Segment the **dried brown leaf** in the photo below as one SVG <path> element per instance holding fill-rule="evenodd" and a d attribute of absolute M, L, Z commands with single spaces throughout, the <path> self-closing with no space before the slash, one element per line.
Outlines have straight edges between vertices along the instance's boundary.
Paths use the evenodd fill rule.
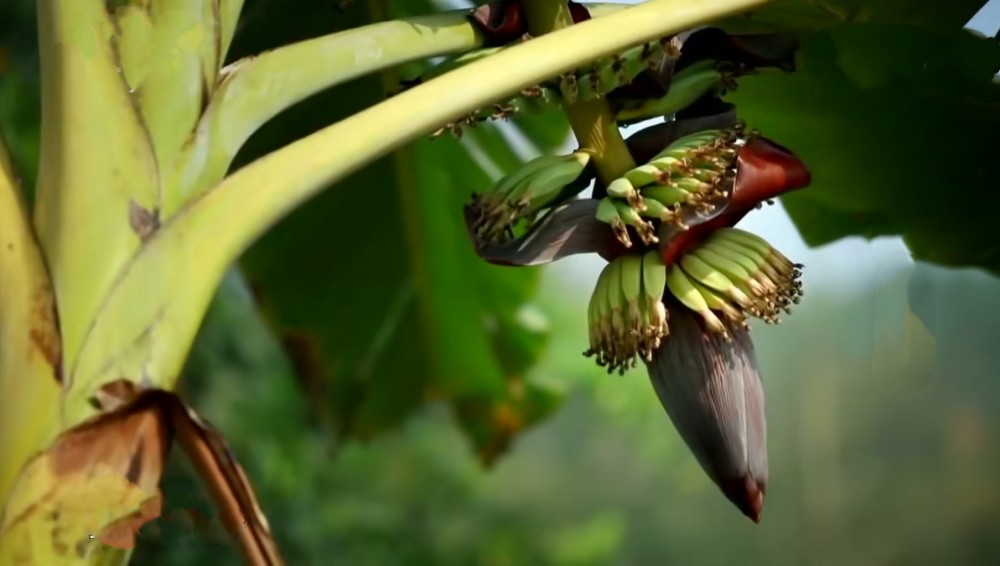
<path fill-rule="evenodd" d="M 231 534 L 236 537 L 247 560 L 254 565 L 282 565 L 283 561 L 274 540 L 266 517 L 258 505 L 252 486 L 221 435 L 191 409 L 174 397 L 175 401 L 170 405 L 170 420 L 180 445 L 193 465 L 218 506 L 223 520 Z"/>

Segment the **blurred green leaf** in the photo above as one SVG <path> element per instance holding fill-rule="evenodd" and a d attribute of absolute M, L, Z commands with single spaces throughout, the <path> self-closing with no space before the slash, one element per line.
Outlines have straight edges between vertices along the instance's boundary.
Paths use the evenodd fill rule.
<path fill-rule="evenodd" d="M 980 266 L 996 270 L 1000 265 L 1000 246 L 994 244 L 993 211 L 1000 207 L 994 133 L 1000 125 L 1000 86 L 992 79 L 1000 64 L 1000 44 L 961 30 L 938 32 L 907 25 L 857 24 L 837 26 L 805 37 L 796 73 L 768 73 L 746 78 L 731 98 L 749 124 L 799 154 L 814 173 L 811 188 L 783 199 L 805 240 L 814 246 L 852 235 L 902 234 L 917 258 L 943 264 Z"/>
<path fill-rule="evenodd" d="M 33 194 L 34 182 L 37 173 L 40 129 L 40 90 L 37 48 L 37 29 L 34 3 L 27 0 L 6 0 L 0 4 L 0 134 L 4 138 L 21 178 L 22 185 L 30 201 Z"/>
<path fill-rule="evenodd" d="M 525 316 L 536 286 L 537 270 L 500 268 L 483 263 L 474 253 L 462 222 L 462 207 L 472 192 L 485 189 L 492 180 L 483 167 L 507 171 L 521 162 L 494 126 L 481 126 L 467 132 L 460 141 L 448 137 L 421 141 L 363 170 L 295 212 L 247 253 L 243 266 L 258 299 L 285 344 L 299 376 L 316 409 L 332 423 L 340 437 L 370 438 L 398 425 L 431 398 L 454 404 L 459 421 L 487 462 L 503 451 L 516 433 L 553 409 L 556 395 L 524 377 L 545 344 L 545 330 Z M 378 102 L 397 85 L 387 79 L 368 77 L 328 91 L 301 104 L 258 132 L 242 156 L 245 161 Z M 295 40 L 370 23 L 369 6 L 356 2 L 342 12 L 332 3 L 297 0 L 279 9 L 270 9 L 266 20 L 249 18 L 234 45 L 236 52 L 251 53 Z M 539 148 L 549 149 L 566 138 L 569 128 L 558 115 L 534 122 L 529 136 Z M 393 17 L 434 11 L 431 3 L 406 2 Z"/>
<path fill-rule="evenodd" d="M 799 31 L 815 31 L 839 23 L 880 23 L 907 24 L 937 30 L 952 30 L 964 26 L 989 0 L 954 0 L 950 1 L 930 0 L 776 0 L 739 18 L 728 20 L 729 25 L 742 29 L 766 29 L 783 28 Z"/>

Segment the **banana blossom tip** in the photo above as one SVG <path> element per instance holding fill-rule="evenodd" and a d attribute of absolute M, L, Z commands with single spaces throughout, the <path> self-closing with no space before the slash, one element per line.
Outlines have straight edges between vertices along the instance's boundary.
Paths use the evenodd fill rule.
<path fill-rule="evenodd" d="M 730 501 L 755 523 L 760 521 L 768 476 L 765 401 L 753 346 L 748 330 L 728 323 L 729 340 L 705 328 L 694 313 L 674 303 L 669 305 L 671 334 L 647 365 L 649 377 L 660 401 L 681 437 L 706 473 Z"/>

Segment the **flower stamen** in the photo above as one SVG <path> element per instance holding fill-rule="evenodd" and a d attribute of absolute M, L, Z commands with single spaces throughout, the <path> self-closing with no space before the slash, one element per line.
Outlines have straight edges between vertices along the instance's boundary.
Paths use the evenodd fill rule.
<path fill-rule="evenodd" d="M 798 303 L 802 295 L 801 276 L 801 265 L 793 263 L 764 240 L 748 232 L 732 228 L 724 228 L 716 231 L 703 243 L 680 258 L 679 266 L 703 295 L 710 293 L 727 303 L 722 305 L 708 297 L 709 308 L 723 313 L 729 321 L 742 323 L 746 316 L 752 316 L 771 324 L 780 323 L 780 313 L 790 313 L 791 305 Z M 734 316 L 730 309 L 738 310 L 740 316 Z"/>
<path fill-rule="evenodd" d="M 472 201 L 468 207 L 472 217 L 471 227 L 475 237 L 480 244 L 486 244 L 505 241 L 513 236 L 513 228 L 522 220 L 531 221 L 543 210 L 567 199 L 565 188 L 582 174 L 590 158 L 590 152 L 578 151 L 570 155 L 556 156 L 542 156 L 528 162 L 512 173 L 499 180 L 489 192 L 472 194 Z"/>

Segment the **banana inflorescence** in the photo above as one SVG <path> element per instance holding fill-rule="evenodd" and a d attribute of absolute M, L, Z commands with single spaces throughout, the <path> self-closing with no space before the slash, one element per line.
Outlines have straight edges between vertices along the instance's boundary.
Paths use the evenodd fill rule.
<path fill-rule="evenodd" d="M 483 122 L 498 120 L 508 120 L 515 115 L 522 112 L 539 112 L 547 108 L 556 107 L 560 104 L 559 94 L 549 86 L 535 85 L 521 90 L 519 94 L 513 98 L 484 107 L 462 116 L 444 125 L 431 134 L 432 139 L 448 133 L 460 138 L 464 127 L 474 127 Z"/>
<path fill-rule="evenodd" d="M 488 120 L 505 120 L 520 112 L 539 111 L 544 109 L 603 97 L 614 90 L 631 83 L 639 74 L 648 69 L 656 69 L 661 63 L 666 53 L 665 46 L 669 43 L 668 38 L 645 43 L 587 66 L 522 90 L 515 96 L 476 110 L 444 125 L 433 133 L 432 138 L 450 132 L 460 137 L 463 127 L 476 125 Z M 492 55 L 507 47 L 492 47 L 472 51 L 446 60 L 415 79 L 404 81 L 402 85 L 403 90 Z M 694 100 L 689 97 L 675 94 L 670 103 L 675 104 L 682 99 L 686 100 L 685 105 Z M 644 106 L 624 111 L 628 115 L 650 110 Z M 689 87 L 684 92 L 693 92 Z"/>
<path fill-rule="evenodd" d="M 716 231 L 705 241 L 685 254 L 669 268 L 667 284 L 671 291 L 684 305 L 700 314 L 709 328 L 725 334 L 725 327 L 718 318 L 719 314 L 734 323 L 746 326 L 748 316 L 758 318 L 770 324 L 778 323 L 780 312 L 789 313 L 791 305 L 799 302 L 802 295 L 800 278 L 802 265 L 793 263 L 759 236 L 736 228 L 724 228 Z"/>
<path fill-rule="evenodd" d="M 470 208 L 474 218 L 472 226 L 477 240 L 482 243 L 502 242 L 512 237 L 514 228 L 522 220 L 530 221 L 543 210 L 571 195 L 567 194 L 567 187 L 584 171 L 592 155 L 585 151 L 577 151 L 569 155 L 541 156 L 526 163 L 512 173 L 502 178 L 487 192 L 473 194 Z"/>
<path fill-rule="evenodd" d="M 664 303 L 664 292 L 669 291 L 680 305 L 699 314 L 708 330 L 730 337 L 726 321 L 745 327 L 750 316 L 775 324 L 780 311 L 789 312 L 791 305 L 798 303 L 802 294 L 800 280 L 802 265 L 793 263 L 760 237 L 739 229 L 727 228 L 716 231 L 704 242 L 684 255 L 674 264 L 666 267 L 658 250 L 627 254 L 611 261 L 600 274 L 588 307 L 590 347 L 584 355 L 595 357 L 599 366 L 622 373 L 635 366 L 639 358 L 648 362 L 668 334 L 668 312 Z"/>
<path fill-rule="evenodd" d="M 626 124 L 658 116 L 671 116 L 708 94 L 735 89 L 734 74 L 726 72 L 723 65 L 714 60 L 704 60 L 685 67 L 672 76 L 669 90 L 663 97 L 655 99 L 623 100 L 617 103 L 616 121 Z"/>
<path fill-rule="evenodd" d="M 658 251 L 652 250 L 643 254 L 634 253 L 623 256 L 610 262 L 601 273 L 590 302 L 588 311 L 590 346 L 584 355 L 595 357 L 598 364 L 612 373 L 617 370 L 621 374 L 635 366 L 639 357 L 648 362 L 668 333 L 668 314 L 663 302 L 663 294 L 667 284 L 666 269 Z"/>
<path fill-rule="evenodd" d="M 740 128 L 729 130 L 709 130 L 695 133 L 676 140 L 647 163 L 632 169 L 606 187 L 607 194 L 597 212 L 598 219 L 611 225 L 622 244 L 630 248 L 633 244 L 627 227 L 632 227 L 645 245 L 657 243 L 657 227 L 660 222 L 672 223 L 685 230 L 682 211 L 686 207 L 694 207 L 703 212 L 710 212 L 718 206 L 717 202 L 731 194 L 735 177 L 735 165 L 738 148 L 747 140 Z"/>
<path fill-rule="evenodd" d="M 650 363 L 668 334 L 669 308 L 688 308 L 701 318 L 705 330 L 731 339 L 753 317 L 773 324 L 801 298 L 801 268 L 757 236 L 736 228 L 719 228 L 709 233 L 690 231 L 690 242 L 677 249 L 678 257 L 662 252 L 659 240 L 704 223 L 730 206 L 736 185 L 738 155 L 756 134 L 738 125 L 731 128 L 704 130 L 678 138 L 649 160 L 596 189 L 596 220 L 607 225 L 627 252 L 612 259 L 600 274 L 589 304 L 589 348 L 584 353 L 610 372 L 624 373 L 642 360 Z M 572 196 L 570 186 L 585 170 L 591 155 L 580 150 L 568 156 L 543 156 L 529 162 L 501 180 L 488 192 L 472 195 L 470 226 L 479 244 L 501 243 L 515 237 L 515 228 L 530 226 L 544 211 Z M 461 133 L 461 127 L 492 119 L 505 119 L 519 111 L 600 98 L 632 82 L 647 69 L 658 70 L 670 53 L 670 40 L 652 41 L 525 89 L 514 98 L 471 113 L 438 131 Z M 707 96 L 715 96 L 735 87 L 734 80 L 742 71 L 720 61 L 706 60 L 687 65 L 672 75 L 665 97 L 631 99 L 625 89 L 609 99 L 617 123 L 630 123 L 652 116 L 671 116 Z M 435 68 L 430 77 L 489 55 L 502 48 L 491 48 L 458 57 Z"/>
<path fill-rule="evenodd" d="M 608 58 L 600 60 L 591 65 L 560 76 L 556 84 L 564 102 L 568 104 L 604 97 L 614 90 L 630 83 L 640 74 L 647 69 L 654 70 L 658 68 L 664 58 L 669 40 L 665 39 L 645 43 Z"/>

